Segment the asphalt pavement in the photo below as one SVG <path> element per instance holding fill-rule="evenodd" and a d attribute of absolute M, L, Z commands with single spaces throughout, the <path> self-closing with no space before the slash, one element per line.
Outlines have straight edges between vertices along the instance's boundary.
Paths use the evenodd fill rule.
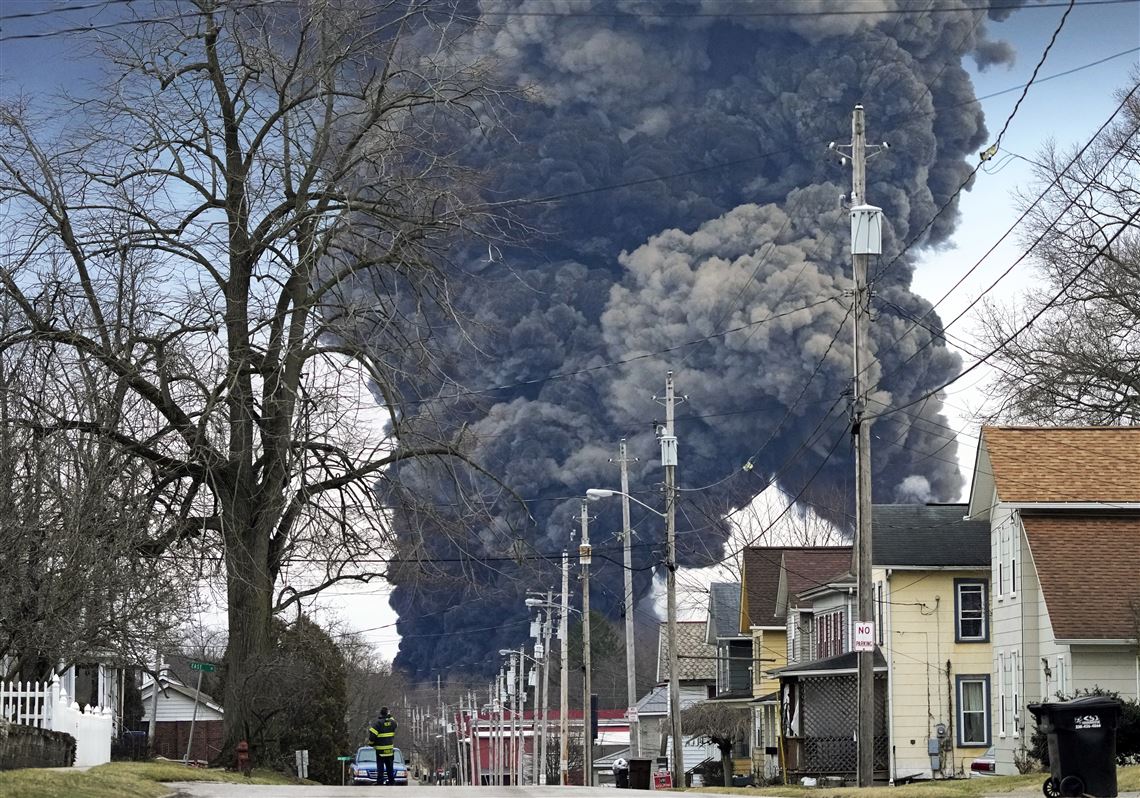
<path fill-rule="evenodd" d="M 388 796 L 392 798 L 616 798 L 615 788 L 595 787 L 529 786 L 517 787 L 485 787 L 417 785 L 405 788 L 401 786 L 283 786 L 187 782 L 169 784 L 179 798 L 300 798 L 351 798 L 355 796 Z M 687 791 L 684 795 L 696 798 L 724 798 L 724 796 Z M 405 794 L 404 790 L 412 790 L 411 797 Z M 389 796 L 389 791 L 395 791 L 395 796 Z"/>

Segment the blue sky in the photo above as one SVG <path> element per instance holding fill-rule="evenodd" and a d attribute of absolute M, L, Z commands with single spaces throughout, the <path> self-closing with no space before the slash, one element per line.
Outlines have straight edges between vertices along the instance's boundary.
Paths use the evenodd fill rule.
<path fill-rule="evenodd" d="M 951 248 L 925 253 L 915 274 L 915 291 L 936 303 L 1013 224 L 1019 213 L 1013 201 L 1013 193 L 1032 184 L 1031 166 L 1015 157 L 1002 166 L 1002 153 L 1014 153 L 1032 159 L 1051 138 L 1062 147 L 1083 145 L 1116 108 L 1115 91 L 1130 86 L 1130 71 L 1139 63 L 1136 52 L 1051 80 L 1040 80 L 1140 46 L 1140 4 L 1075 7 L 1010 125 L 991 171 L 979 171 L 974 188 L 961 199 L 961 218 Z M 1027 82 L 1065 11 L 1061 8 L 1039 8 L 1022 12 L 991 28 L 992 36 L 1008 40 L 1016 48 L 1017 58 L 1013 66 L 972 73 L 980 98 Z M 950 391 L 948 413 L 959 413 L 950 423 L 959 431 L 959 460 L 967 477 L 973 464 L 978 429 L 971 412 L 984 406 L 983 386 L 989 378 L 984 367 L 966 377 Z M 990 286 L 1022 253 L 1016 232 L 937 308 L 944 322 L 948 322 Z M 987 296 L 1002 303 L 1012 302 L 1034 283 L 1032 264 L 1027 258 Z M 995 136 L 1022 93 L 1019 89 L 982 101 L 991 136 Z M 973 341 L 976 324 L 971 313 L 947 329 L 952 335 Z M 963 353 L 965 364 L 976 359 Z"/>

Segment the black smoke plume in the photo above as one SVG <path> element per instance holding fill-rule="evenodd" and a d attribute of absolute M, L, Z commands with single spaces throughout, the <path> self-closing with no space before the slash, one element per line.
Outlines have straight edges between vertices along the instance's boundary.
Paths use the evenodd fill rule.
<path fill-rule="evenodd" d="M 654 433 L 667 370 L 688 399 L 677 411 L 680 487 L 709 489 L 683 494 L 678 515 L 681 564 L 703 565 L 724 555 L 723 512 L 746 504 L 772 480 L 807 498 L 849 496 L 852 467 L 846 398 L 852 359 L 845 290 L 851 281 L 847 214 L 837 199 L 850 191 L 850 173 L 825 149 L 828 141 L 848 142 L 852 107 L 865 104 L 871 141 L 888 140 L 892 148 L 869 163 L 867 200 L 886 209 L 885 253 L 873 267 L 875 296 L 876 402 L 905 403 L 957 374 L 960 359 L 922 328 L 893 343 L 930 304 L 911 292 L 911 255 L 894 256 L 920 233 L 923 247 L 943 243 L 956 225 L 956 193 L 988 136 L 963 59 L 986 65 L 1010 58 L 1009 48 L 986 37 L 986 12 L 889 0 L 860 4 L 856 15 L 825 13 L 840 6 L 795 0 L 751 4 L 725 0 L 487 0 L 478 7 L 484 24 L 469 42 L 494 57 L 530 98 L 512 109 L 509 136 L 487 136 L 469 144 L 467 158 L 488 174 L 487 200 L 541 199 L 511 208 L 537 234 L 519 246 L 474 250 L 466 255 L 459 305 L 476 322 L 449 344 L 453 358 L 438 365 L 467 394 L 422 405 L 424 417 L 465 428 L 476 458 L 528 501 L 526 510 L 502 495 L 496 522 L 460 540 L 408 511 L 396 519 L 411 552 L 442 561 L 443 580 L 408 566 L 395 573 L 392 602 L 404 637 L 396 664 L 419 676 L 497 669 L 497 651 L 526 637 L 525 590 L 557 587 L 559 555 L 569 547 L 586 487 L 617 487 L 617 442 L 625 436 L 635 457 L 630 490 L 647 503 L 661 507 L 659 450 Z M 874 423 L 875 500 L 956 499 L 962 485 L 940 400 L 933 398 Z M 593 605 L 615 617 L 622 613 L 618 501 L 590 505 L 595 556 Z M 662 557 L 660 520 L 635 506 L 635 590 L 644 597 Z M 399 471 L 399 481 L 460 505 L 411 466 Z M 847 507 L 834 507 L 831 519 L 844 525 Z"/>

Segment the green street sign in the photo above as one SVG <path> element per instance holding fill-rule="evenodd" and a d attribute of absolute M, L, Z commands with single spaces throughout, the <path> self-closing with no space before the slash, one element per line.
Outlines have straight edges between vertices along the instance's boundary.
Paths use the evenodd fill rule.
<path fill-rule="evenodd" d="M 354 758 L 351 756 L 338 756 L 337 759 L 342 762 L 346 761 L 350 761 Z"/>
<path fill-rule="evenodd" d="M 189 665 L 190 669 L 203 672 L 215 672 L 215 665 L 210 663 L 194 662 L 190 662 Z"/>

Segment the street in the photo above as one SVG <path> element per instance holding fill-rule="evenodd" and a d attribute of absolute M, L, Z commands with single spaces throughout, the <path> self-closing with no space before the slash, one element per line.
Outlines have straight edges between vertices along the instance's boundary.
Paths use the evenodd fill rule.
<path fill-rule="evenodd" d="M 275 798 L 280 795 L 289 798 L 331 798 L 345 796 L 387 795 L 389 790 L 395 790 L 398 797 L 405 795 L 402 787 L 348 786 L 286 786 L 231 784 L 200 782 L 182 782 L 169 785 L 179 798 Z M 496 798 L 503 795 L 512 798 L 585 798 L 589 796 L 615 798 L 614 788 L 595 787 L 591 788 L 550 786 L 495 787 L 412 785 L 414 798 L 460 798 L 465 795 L 474 798 Z M 686 796 L 714 798 L 713 794 L 688 791 Z"/>
<path fill-rule="evenodd" d="M 169 784 L 177 798 L 283 798 L 330 798 L 387 794 L 387 789 L 370 786 L 345 787 L 341 786 L 285 786 L 230 784 L 198 782 L 185 782 Z M 460 798 L 465 795 L 474 798 L 497 798 L 502 795 L 511 798 L 577 798 L 615 796 L 613 788 L 561 787 L 557 786 L 489 787 L 413 785 L 414 798 Z M 1003 794 L 1001 798 L 1034 798 L 1041 794 L 1039 789 L 1027 789 Z M 723 798 L 723 795 L 687 791 L 683 793 L 690 798 Z M 1140 798 L 1140 792 L 1121 791 L 1118 798 Z M 402 795 L 399 788 L 392 788 Z M 755 798 L 755 794 L 749 793 L 750 798 Z"/>

